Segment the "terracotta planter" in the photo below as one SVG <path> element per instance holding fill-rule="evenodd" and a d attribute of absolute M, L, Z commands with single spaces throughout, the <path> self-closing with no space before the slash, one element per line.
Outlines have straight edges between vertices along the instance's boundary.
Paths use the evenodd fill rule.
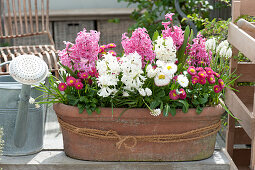
<path fill-rule="evenodd" d="M 207 127 L 220 121 L 221 115 L 224 111 L 221 106 L 211 107 L 206 107 L 200 115 L 196 114 L 195 109 L 190 109 L 188 113 L 185 114 L 179 109 L 175 117 L 170 116 L 166 117 L 162 116 L 156 117 L 151 116 L 148 109 L 128 109 L 119 119 L 119 115 L 124 110 L 120 107 L 113 110 L 113 117 L 111 108 L 101 108 L 101 113 L 99 114 L 94 113 L 90 116 L 85 112 L 81 114 L 78 113 L 78 108 L 62 104 L 54 104 L 54 109 L 58 117 L 63 121 L 74 127 L 96 129 L 106 131 L 112 130 L 116 131 L 118 135 L 127 136 L 139 136 L 154 135 L 175 134 L 179 134 L 200 128 Z M 64 146 L 65 153 L 70 157 L 85 160 L 108 161 L 184 161 L 199 160 L 207 158 L 213 154 L 216 140 L 216 132 L 209 134 L 204 137 L 185 141 L 165 143 L 142 141 L 135 141 L 131 138 L 123 141 L 121 145 L 116 145 L 120 141 L 86 136 L 77 134 L 61 125 L 63 134 Z M 124 147 L 126 146 L 133 146 L 131 147 Z"/>

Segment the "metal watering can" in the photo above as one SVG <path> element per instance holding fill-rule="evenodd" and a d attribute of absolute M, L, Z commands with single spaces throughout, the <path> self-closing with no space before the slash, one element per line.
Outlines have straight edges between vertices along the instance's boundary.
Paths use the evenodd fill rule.
<path fill-rule="evenodd" d="M 2 109 L 0 107 L 0 127 L 2 122 L 4 124 L 8 127 L 6 135 L 6 131 L 4 135 L 5 144 L 3 152 L 4 155 L 24 155 L 33 153 L 39 151 L 42 147 L 42 142 L 38 142 L 40 147 L 33 138 L 30 133 L 37 135 L 35 129 L 37 125 L 43 127 L 43 112 L 42 107 L 39 109 L 33 108 L 29 108 L 29 101 L 31 93 L 36 97 L 42 94 L 35 91 L 38 91 L 30 86 L 34 85 L 44 81 L 47 76 L 48 72 L 48 66 L 43 60 L 38 57 L 31 55 L 22 55 L 17 57 L 11 61 L 0 64 L 0 67 L 6 64 L 10 64 L 9 67 L 10 76 L 0 76 L 0 95 L 1 100 L 7 100 L 10 105 L 10 109 Z M 16 117 L 16 120 L 10 120 L 11 113 L 16 111 L 12 107 L 16 101 L 14 96 L 18 97 L 18 108 L 16 113 L 14 113 Z M 9 91 L 5 90 L 1 90 L 1 86 L 4 84 L 10 86 L 5 89 L 9 89 Z M 1 80 L 2 78 L 5 82 L 1 84 Z M 8 113 L 3 114 L 3 110 Z M 6 127 L 3 125 L 4 132 Z M 41 114 L 36 115 L 39 111 Z M 30 117 L 31 121 L 27 121 Z M 42 132 L 40 137 L 42 140 Z M 34 143 L 30 143 L 32 139 Z M 12 119 L 14 119 L 13 114 L 12 115 Z M 10 141 L 11 138 L 14 141 Z M 43 128 L 40 129 L 43 131 Z M 4 149 L 7 148 L 7 150 Z"/>

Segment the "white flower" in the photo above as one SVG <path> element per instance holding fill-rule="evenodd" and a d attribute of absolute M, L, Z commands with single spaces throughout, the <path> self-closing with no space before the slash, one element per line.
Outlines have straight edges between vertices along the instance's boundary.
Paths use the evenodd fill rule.
<path fill-rule="evenodd" d="M 161 114 L 161 110 L 159 109 L 155 109 L 153 110 L 149 113 L 153 116 L 159 116 Z"/>
<path fill-rule="evenodd" d="M 49 71 L 48 70 L 47 77 L 53 76 L 51 75 L 53 74 Z"/>
<path fill-rule="evenodd" d="M 58 71 L 60 75 L 62 75 L 66 74 L 66 70 L 62 67 L 60 67 L 60 69 Z"/>
<path fill-rule="evenodd" d="M 216 39 L 214 38 L 210 38 L 212 39 L 208 39 L 205 44 L 207 50 L 209 50 L 214 51 L 216 47 Z"/>
<path fill-rule="evenodd" d="M 103 74 L 105 75 L 100 75 L 97 79 L 97 81 L 98 85 L 102 87 L 103 86 L 113 86 L 117 85 L 119 79 L 117 78 L 116 74 Z"/>
<path fill-rule="evenodd" d="M 227 50 L 227 46 L 223 46 L 220 50 L 219 54 L 221 57 L 225 57 Z"/>
<path fill-rule="evenodd" d="M 99 75 L 106 74 L 117 74 L 117 75 L 119 74 L 121 70 L 120 71 L 120 66 L 118 61 L 116 57 L 115 57 L 110 53 L 105 54 L 102 58 L 102 59 L 97 61 L 97 65 L 96 67 L 98 71 Z"/>
<path fill-rule="evenodd" d="M 170 37 L 165 38 L 167 39 L 162 38 L 164 37 L 158 36 L 157 41 L 156 39 L 154 46 L 155 44 L 155 50 L 154 50 L 156 54 L 156 58 L 165 62 L 175 62 L 177 60 L 176 55 L 176 48 L 174 44 L 173 39 Z"/>
<path fill-rule="evenodd" d="M 163 72 L 170 77 L 174 77 L 173 76 L 177 71 L 177 65 L 173 63 L 168 63 L 164 65 L 163 68 Z"/>
<path fill-rule="evenodd" d="M 124 97 L 126 97 L 130 96 L 128 92 L 124 91 L 123 94 Z"/>
<path fill-rule="evenodd" d="M 189 82 L 188 78 L 187 77 L 183 75 L 179 75 L 177 78 L 177 82 L 183 87 L 184 87 L 184 88 L 188 86 Z"/>
<path fill-rule="evenodd" d="M 183 71 L 183 73 L 185 76 L 189 73 L 187 71 Z"/>
<path fill-rule="evenodd" d="M 34 98 L 30 97 L 29 102 L 30 104 L 34 104 L 35 100 Z"/>
<path fill-rule="evenodd" d="M 141 96 L 146 96 L 146 93 L 144 89 L 143 88 L 139 88 L 138 91 Z"/>
<path fill-rule="evenodd" d="M 108 87 L 103 87 L 98 91 L 98 95 L 103 97 L 107 97 L 111 95 L 116 93 L 117 91 L 117 89 L 112 89 Z"/>
<path fill-rule="evenodd" d="M 155 77 L 159 69 L 158 68 L 154 69 L 153 68 L 151 64 L 149 64 L 146 69 L 147 75 L 147 77 L 151 78 Z"/>
<path fill-rule="evenodd" d="M 151 89 L 147 88 L 145 88 L 145 91 L 147 96 L 151 96 L 152 94 L 152 93 Z"/>
<path fill-rule="evenodd" d="M 227 40 L 225 40 L 221 42 L 216 49 L 216 52 L 219 53 L 222 47 L 226 46 L 227 48 L 229 45 L 229 44 Z"/>
<path fill-rule="evenodd" d="M 226 53 L 225 57 L 228 59 L 232 57 L 232 49 L 230 48 L 229 47 Z"/>
<path fill-rule="evenodd" d="M 164 86 L 169 84 L 171 79 L 170 78 L 170 77 L 165 74 L 166 73 L 160 72 L 155 76 L 154 81 L 157 86 Z"/>
<path fill-rule="evenodd" d="M 40 105 L 39 104 L 35 104 L 35 108 L 38 108 L 36 109 L 40 108 Z"/>

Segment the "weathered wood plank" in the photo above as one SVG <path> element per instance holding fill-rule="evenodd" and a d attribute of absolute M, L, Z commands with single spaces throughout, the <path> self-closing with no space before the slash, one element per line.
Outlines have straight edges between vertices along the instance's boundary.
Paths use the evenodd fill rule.
<path fill-rule="evenodd" d="M 242 127 L 238 126 L 239 127 L 235 127 L 235 131 L 234 144 L 251 144 L 251 140 L 247 134 Z"/>
<path fill-rule="evenodd" d="M 255 82 L 255 64 L 250 62 L 239 62 L 237 66 L 236 74 L 238 75 L 242 75 L 237 79 L 237 82 Z"/>
<path fill-rule="evenodd" d="M 255 5 L 255 1 L 253 0 L 241 0 L 240 13 L 242 15 L 244 15 L 255 16 L 255 11 L 254 9 Z"/>
<path fill-rule="evenodd" d="M 250 160 L 251 150 L 248 148 L 237 148 L 239 149 L 234 149 L 234 153 L 233 158 L 234 161 L 237 166 L 249 166 L 250 162 Z"/>
<path fill-rule="evenodd" d="M 248 34 L 237 26 L 235 24 L 231 23 L 229 24 L 228 39 L 228 40 L 230 43 L 231 44 L 241 52 L 252 61 L 255 61 L 255 39 Z"/>
<path fill-rule="evenodd" d="M 239 121 L 239 122 L 246 132 L 250 138 L 253 138 L 254 136 L 254 127 L 255 125 L 254 116 L 249 110 L 246 106 L 240 99 L 232 90 L 228 89 L 226 89 L 226 98 L 225 102 L 229 109 L 235 116 L 236 117 L 242 121 Z"/>

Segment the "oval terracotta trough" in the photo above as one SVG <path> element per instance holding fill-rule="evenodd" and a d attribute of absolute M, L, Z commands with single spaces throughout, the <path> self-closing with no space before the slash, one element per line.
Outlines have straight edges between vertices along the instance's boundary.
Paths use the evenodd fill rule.
<path fill-rule="evenodd" d="M 121 136 L 137 136 L 175 134 L 183 134 L 183 133 L 202 128 L 207 127 L 220 121 L 224 109 L 220 105 L 213 107 L 206 107 L 201 114 L 198 115 L 194 109 L 189 109 L 189 113 L 184 113 L 180 110 L 177 110 L 176 116 L 165 117 L 161 115 L 157 117 L 151 116 L 148 109 L 129 109 L 125 111 L 123 115 L 119 117 L 124 109 L 122 108 L 114 108 L 112 113 L 112 108 L 101 108 L 101 113 L 89 115 L 85 111 L 81 114 L 77 113 L 79 108 L 62 104 L 54 104 L 54 109 L 60 120 L 74 127 L 94 129 L 104 131 L 114 131 Z M 131 138 L 116 140 L 109 140 L 107 139 L 84 136 L 67 129 L 61 125 L 64 143 L 64 150 L 67 155 L 73 158 L 85 160 L 102 161 L 184 161 L 199 160 L 207 158 L 213 154 L 216 140 L 216 133 L 200 138 L 186 141 L 165 143 L 157 142 L 139 141 L 135 141 Z"/>

